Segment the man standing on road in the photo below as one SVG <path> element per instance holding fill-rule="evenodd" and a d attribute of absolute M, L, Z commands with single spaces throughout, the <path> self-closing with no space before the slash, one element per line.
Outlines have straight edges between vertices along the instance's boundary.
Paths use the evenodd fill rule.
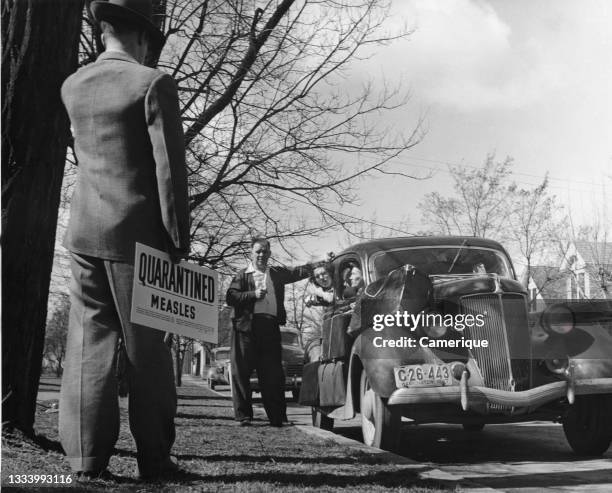
<path fill-rule="evenodd" d="M 251 243 L 251 260 L 247 268 L 240 271 L 233 279 L 226 296 L 227 305 L 234 307 L 235 313 L 231 347 L 231 383 L 235 418 L 243 425 L 249 425 L 253 417 L 251 397 L 250 378 L 252 370 L 256 369 L 265 410 L 271 425 L 279 428 L 286 417 L 286 405 L 284 395 L 285 378 L 282 366 L 282 346 L 279 326 L 286 324 L 286 313 L 284 305 L 284 286 L 306 278 L 310 275 L 312 269 L 310 265 L 291 268 L 268 266 L 271 251 L 269 241 L 264 238 L 254 238 Z"/>
<path fill-rule="evenodd" d="M 127 358 L 130 428 L 137 446 L 138 475 L 142 478 L 150 478 L 176 471 L 177 467 L 169 455 L 175 436 L 176 390 L 174 384 L 171 357 L 162 332 L 130 323 L 135 242 L 169 252 L 175 261 L 189 251 L 189 217 L 184 145 L 176 85 L 170 76 L 142 65 L 149 48 L 162 47 L 165 37 L 151 22 L 152 8 L 150 0 L 112 0 L 91 2 L 92 15 L 100 25 L 105 51 L 96 62 L 84 67 L 67 79 L 62 88 L 62 97 L 72 124 L 79 170 L 65 245 L 71 253 L 71 305 L 65 369 L 61 388 L 59 426 L 60 438 L 71 467 L 83 479 L 99 476 L 105 472 L 119 433 L 119 414 L 115 368 L 119 338 L 123 339 Z"/>

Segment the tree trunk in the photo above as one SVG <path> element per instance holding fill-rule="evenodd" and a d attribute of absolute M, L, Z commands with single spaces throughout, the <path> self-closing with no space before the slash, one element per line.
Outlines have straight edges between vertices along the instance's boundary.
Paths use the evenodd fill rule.
<path fill-rule="evenodd" d="M 83 2 L 78 0 L 45 1 L 35 0 L 2 0 L 1 20 L 2 24 L 2 253 L 3 286 L 2 293 L 2 367 L 3 421 L 28 433 L 32 432 L 42 359 L 48 293 L 51 273 L 61 185 L 69 135 L 69 123 L 60 98 L 60 87 L 67 76 L 76 69 L 78 43 Z"/>
<path fill-rule="evenodd" d="M 57 377 L 61 377 L 63 373 L 63 368 L 62 364 L 63 358 L 58 358 L 57 360 L 56 375 Z"/>
<path fill-rule="evenodd" d="M 180 337 L 179 335 L 175 335 L 176 340 L 176 344 L 174 348 L 174 357 L 175 383 L 176 387 L 180 387 L 182 384 L 182 379 L 183 359 L 184 351 L 181 350 Z"/>

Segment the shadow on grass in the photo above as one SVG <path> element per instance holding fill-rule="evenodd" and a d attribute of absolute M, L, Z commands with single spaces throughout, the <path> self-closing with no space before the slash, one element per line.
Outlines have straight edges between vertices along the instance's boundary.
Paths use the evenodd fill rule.
<path fill-rule="evenodd" d="M 200 479 L 210 482 L 235 484 L 240 483 L 263 483 L 303 488 L 308 487 L 314 488 L 345 487 L 353 486 L 362 488 L 370 484 L 374 487 L 389 487 L 406 488 L 412 486 L 435 488 L 455 488 L 456 482 L 446 483 L 428 480 L 422 480 L 414 470 L 400 470 L 398 471 L 379 471 L 373 474 L 359 475 L 350 473 L 340 474 L 324 473 L 315 471 L 311 474 L 301 474 L 277 472 L 258 472 L 243 474 L 230 474 L 215 476 L 200 476 Z"/>
<path fill-rule="evenodd" d="M 123 449 L 117 448 L 115 447 L 113 454 L 119 457 L 125 457 L 136 458 L 136 452 L 134 451 Z"/>
<path fill-rule="evenodd" d="M 17 429 L 12 429 L 9 427 L 4 427 L 2 430 L 3 445 L 5 441 L 7 445 L 11 443 L 17 444 L 20 443 L 29 443 L 41 449 L 46 452 L 55 452 L 64 455 L 64 451 L 59 441 L 57 440 L 49 439 L 46 435 L 35 433 L 36 434 L 26 433 Z"/>
<path fill-rule="evenodd" d="M 514 475 L 510 478 L 502 475 L 498 477 L 488 476 L 477 477 L 478 483 L 494 488 L 543 488 L 579 486 L 589 485 L 594 488 L 597 484 L 608 485 L 612 480 L 609 471 L 594 470 L 592 471 L 582 471 L 578 473 L 575 471 L 547 473 L 531 473 L 519 475 Z"/>
<path fill-rule="evenodd" d="M 225 404 L 214 404 L 209 403 L 205 404 L 205 407 L 210 408 L 227 409 L 231 410 L 232 409 L 231 405 Z M 196 404 L 193 406 L 199 406 L 203 408 L 204 404 Z M 178 404 L 179 409 L 181 406 L 185 406 L 185 404 L 181 403 Z"/>
<path fill-rule="evenodd" d="M 183 403 L 178 403 L 178 407 L 203 407 L 203 404 L 199 403 L 194 403 L 188 402 L 190 403 L 181 402 Z M 216 406 L 208 403 L 207 402 L 206 407 L 223 407 L 227 408 L 229 406 L 225 405 L 220 405 Z"/>
<path fill-rule="evenodd" d="M 242 454 L 238 455 L 202 455 L 176 454 L 177 459 L 185 461 L 190 460 L 201 460 L 207 462 L 232 462 L 255 463 L 271 463 L 294 464 L 349 465 L 366 464 L 371 465 L 382 464 L 386 464 L 386 461 L 375 456 L 357 455 L 359 456 L 331 457 L 327 456 L 323 457 L 278 456 L 264 455 L 259 456 Z M 429 467 L 423 464 L 422 469 L 426 469 Z"/>
<path fill-rule="evenodd" d="M 35 443 L 41 448 L 47 452 L 51 451 L 61 453 L 59 454 L 64 454 L 64 450 L 59 441 L 55 440 L 51 440 L 44 435 L 36 435 L 33 439 L 34 443 Z"/>
<path fill-rule="evenodd" d="M 214 416 L 206 414 L 192 414 L 179 412 L 176 414 L 176 418 L 193 419 L 219 420 L 230 421 L 234 421 L 234 418 L 229 416 Z"/>
<path fill-rule="evenodd" d="M 122 485 L 126 487 L 131 491 L 136 487 L 141 491 L 176 491 L 188 486 L 204 488 L 219 488 L 223 486 L 242 484 L 256 485 L 258 490 L 266 485 L 272 484 L 277 490 L 279 485 L 291 488 L 313 488 L 348 487 L 353 486 L 361 489 L 371 484 L 373 488 L 392 487 L 405 489 L 412 487 L 455 490 L 455 484 L 429 480 L 422 480 L 414 473 L 410 471 L 383 471 L 368 475 L 359 475 L 322 473 L 302 474 L 275 472 L 268 472 L 239 474 L 205 475 L 183 470 L 164 478 L 148 480 L 141 480 L 133 478 L 113 475 L 111 480 L 99 480 L 77 485 L 80 491 L 105 491 L 116 489 L 123 491 Z"/>
<path fill-rule="evenodd" d="M 50 382 L 40 381 L 39 384 L 39 390 L 41 386 L 42 387 L 54 387 L 59 389 L 61 385 L 60 383 Z"/>
<path fill-rule="evenodd" d="M 231 401 L 231 397 L 218 396 L 196 395 L 187 395 L 177 394 L 177 398 L 180 400 L 212 400 L 227 401 Z"/>

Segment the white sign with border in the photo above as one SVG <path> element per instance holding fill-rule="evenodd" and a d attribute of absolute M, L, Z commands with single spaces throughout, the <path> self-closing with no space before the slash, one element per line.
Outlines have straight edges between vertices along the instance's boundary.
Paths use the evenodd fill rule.
<path fill-rule="evenodd" d="M 134 323 L 168 332 L 174 333 L 202 341 L 218 344 L 218 302 L 217 297 L 218 275 L 211 269 L 191 264 L 184 260 L 177 264 L 172 263 L 169 254 L 136 242 L 132 303 L 130 320 Z"/>

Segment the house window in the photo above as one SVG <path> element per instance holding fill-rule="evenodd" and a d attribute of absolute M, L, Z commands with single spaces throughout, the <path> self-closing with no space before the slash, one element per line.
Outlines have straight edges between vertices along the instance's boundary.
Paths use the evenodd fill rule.
<path fill-rule="evenodd" d="M 576 286 L 576 279 L 574 275 L 570 275 L 570 284 L 569 299 L 574 299 L 577 297 L 576 294 L 577 293 Z"/>
<path fill-rule="evenodd" d="M 579 299 L 583 299 L 586 298 L 586 290 L 585 277 L 585 273 L 578 273 L 577 278 L 577 296 L 575 296 Z"/>
<path fill-rule="evenodd" d="M 531 288 L 530 293 L 530 311 L 536 311 L 537 307 L 537 288 Z"/>

